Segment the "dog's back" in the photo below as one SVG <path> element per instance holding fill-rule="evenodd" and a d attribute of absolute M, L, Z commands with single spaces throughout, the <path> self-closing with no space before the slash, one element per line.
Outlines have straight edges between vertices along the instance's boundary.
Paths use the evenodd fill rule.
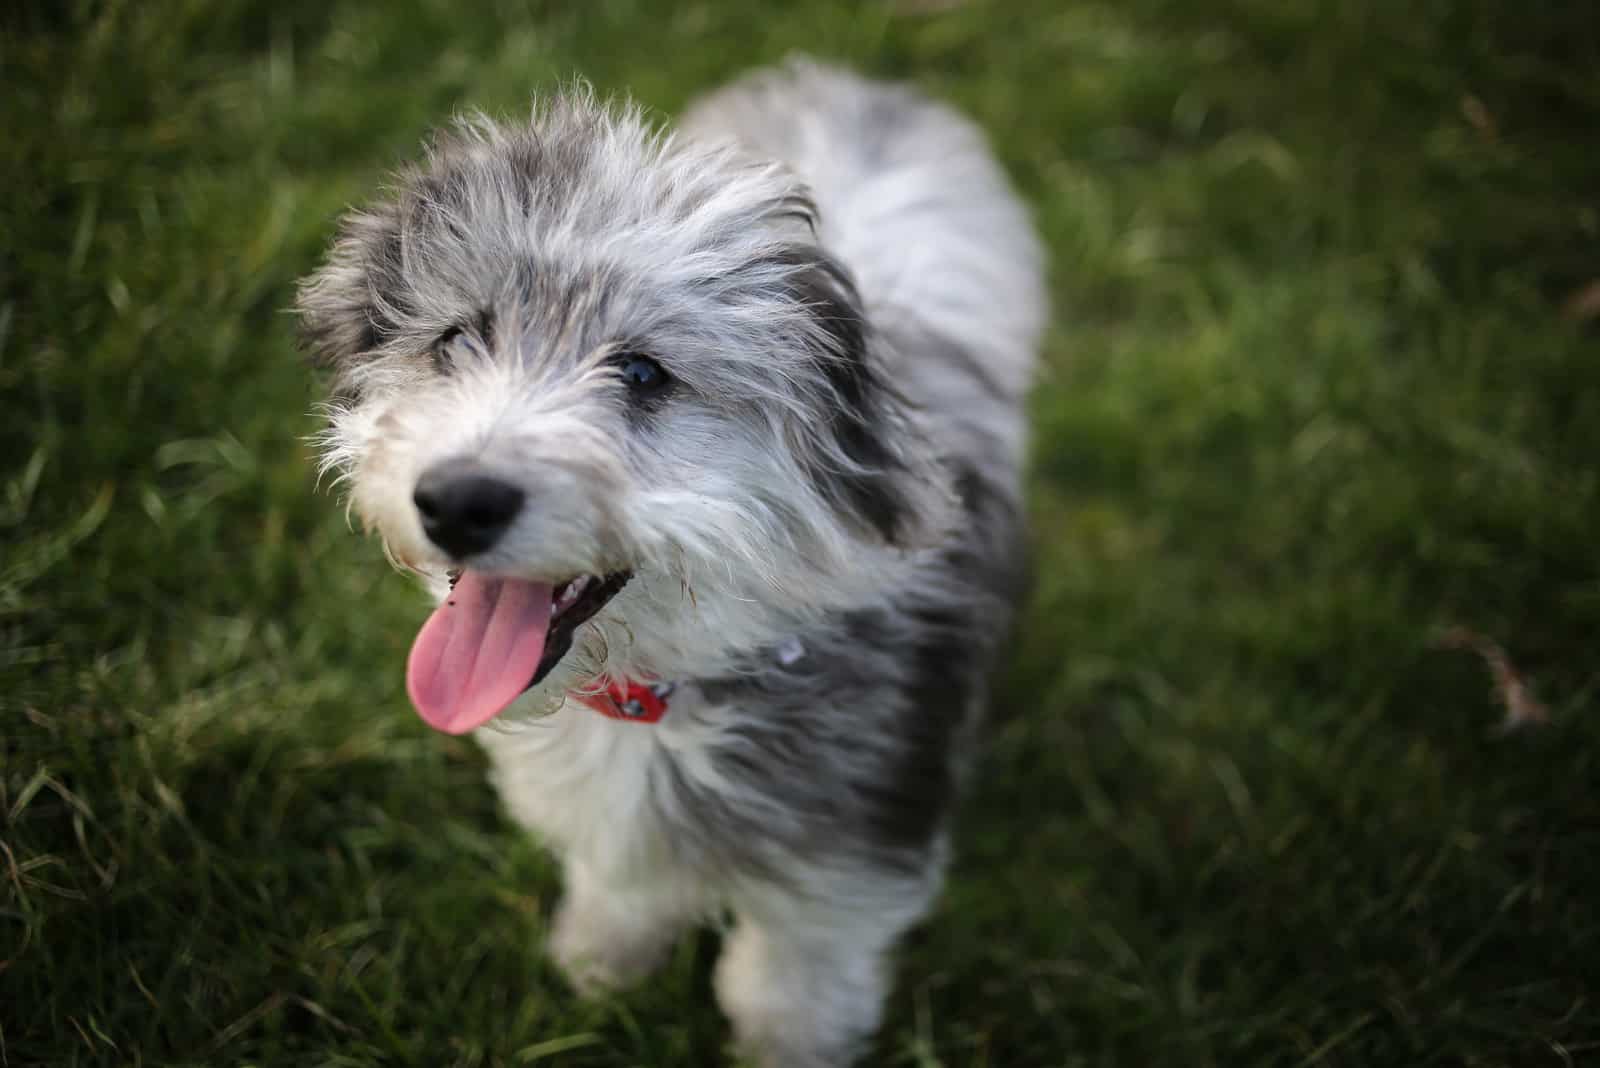
<path fill-rule="evenodd" d="M 908 87 L 872 81 L 850 72 L 796 57 L 779 68 L 758 71 L 700 100 L 679 123 L 685 134 L 710 139 L 734 138 L 760 156 L 784 161 L 811 190 L 820 212 L 820 241 L 853 272 L 871 323 L 893 343 L 887 358 L 900 361 L 898 384 L 943 428 L 936 431 L 957 454 L 986 453 L 988 462 L 1017 467 L 1023 440 L 1022 398 L 1030 383 L 1046 312 L 1041 250 L 1024 210 L 974 123 Z"/>

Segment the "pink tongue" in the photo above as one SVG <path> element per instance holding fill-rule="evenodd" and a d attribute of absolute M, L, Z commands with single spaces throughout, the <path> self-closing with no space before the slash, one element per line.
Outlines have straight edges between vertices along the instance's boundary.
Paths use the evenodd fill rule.
<path fill-rule="evenodd" d="M 549 584 L 489 577 L 465 570 L 451 593 L 423 625 L 413 645 L 407 663 L 407 691 L 419 714 L 432 728 L 451 734 L 461 734 L 484 724 L 513 702 L 529 685 L 537 669 L 544 647 L 549 622 L 552 588 Z"/>

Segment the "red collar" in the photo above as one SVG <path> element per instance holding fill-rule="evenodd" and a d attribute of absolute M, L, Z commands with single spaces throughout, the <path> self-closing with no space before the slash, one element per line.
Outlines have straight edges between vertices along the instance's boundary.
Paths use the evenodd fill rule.
<path fill-rule="evenodd" d="M 609 718 L 641 723 L 656 723 L 664 717 L 668 709 L 668 699 L 676 686 L 673 682 L 643 683 L 633 682 L 619 683 L 612 681 L 599 693 L 571 693 L 573 697 L 600 714 Z"/>
<path fill-rule="evenodd" d="M 573 697 L 604 717 L 639 723 L 657 723 L 667 714 L 669 699 L 678 685 L 672 681 L 646 683 L 630 681 L 623 682 L 609 681 L 602 691 L 595 693 L 568 692 Z M 774 650 L 777 663 L 785 668 L 790 667 L 807 654 L 799 636 L 791 636 L 778 643 Z"/>

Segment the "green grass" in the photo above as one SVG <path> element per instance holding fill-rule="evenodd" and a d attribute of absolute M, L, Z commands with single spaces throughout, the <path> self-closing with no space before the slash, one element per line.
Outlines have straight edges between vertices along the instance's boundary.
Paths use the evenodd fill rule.
<path fill-rule="evenodd" d="M 400 666 L 420 602 L 314 485 L 305 442 L 316 391 L 291 349 L 290 286 L 315 262 L 333 219 L 456 107 L 521 111 L 531 90 L 576 72 L 667 112 L 738 69 L 802 48 L 923 84 L 981 119 L 1032 204 L 1051 248 L 1057 320 L 1035 406 L 1036 595 L 1001 693 L 1011 714 L 993 736 L 943 907 L 910 941 L 874 1064 L 916 1066 L 1565 1066 L 1600 1059 L 1600 344 L 1565 303 L 1600 271 L 1600 23 L 1582 2 L 1296 0 L 902 3 L 397 2 L 24 0 L 0 21 L 0 1065 L 713 1065 L 728 1039 L 709 993 L 712 936 L 685 943 L 659 980 L 605 1005 L 577 1003 L 538 954 L 556 885 L 552 865 L 500 812 L 472 744 L 429 733 L 404 706 Z M 1549 727 L 1506 734 L 1481 661 L 1435 645 L 1447 626 L 1466 626 L 1503 643 L 1552 713 Z"/>

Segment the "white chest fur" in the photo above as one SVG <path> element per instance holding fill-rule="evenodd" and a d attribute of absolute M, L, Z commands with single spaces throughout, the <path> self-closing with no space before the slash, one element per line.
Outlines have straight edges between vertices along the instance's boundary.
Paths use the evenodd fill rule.
<path fill-rule="evenodd" d="M 687 815 L 678 810 L 678 788 L 686 776 L 702 790 L 726 789 L 709 757 L 717 731 L 697 692 L 682 689 L 673 696 L 671 711 L 658 723 L 639 723 L 605 717 L 572 699 L 551 716 L 482 730 L 475 735 L 492 759 L 494 781 L 510 814 L 552 847 L 590 869 L 624 883 L 658 879 L 681 865 L 668 824 Z"/>

